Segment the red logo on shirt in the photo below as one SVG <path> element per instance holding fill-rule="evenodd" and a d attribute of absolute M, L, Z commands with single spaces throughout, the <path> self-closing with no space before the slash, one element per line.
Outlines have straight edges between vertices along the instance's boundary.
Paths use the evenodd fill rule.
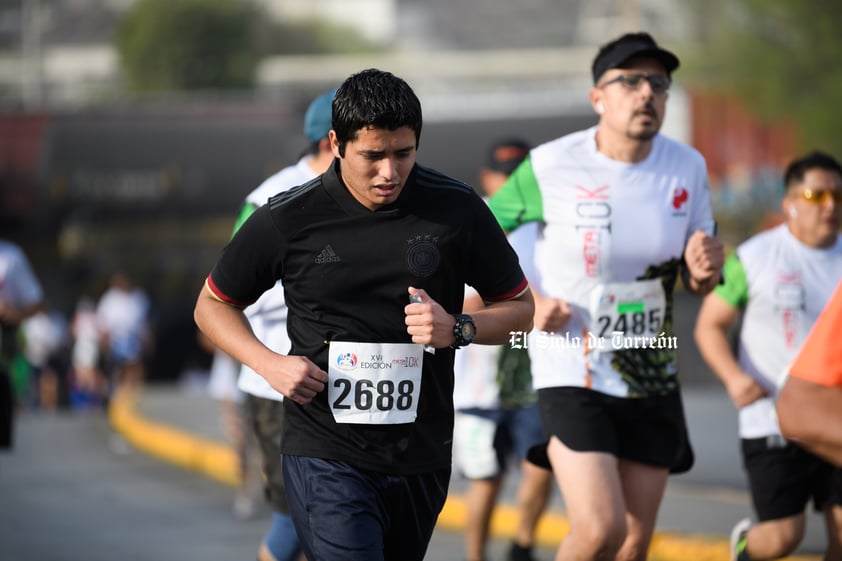
<path fill-rule="evenodd" d="M 577 200 L 589 200 L 593 199 L 602 200 L 606 200 L 609 198 L 608 194 L 603 192 L 610 188 L 610 185 L 606 185 L 590 189 L 580 185 L 576 185 L 577 189 L 585 194 L 577 194 Z"/>
<path fill-rule="evenodd" d="M 611 238 L 602 238 L 611 234 L 611 219 L 612 209 L 609 203 L 609 193 L 610 185 L 603 185 L 592 189 L 576 184 L 576 205 L 575 210 L 577 218 L 575 226 L 577 231 L 582 234 L 582 252 L 586 276 L 597 279 L 601 273 L 601 246 Z"/>
<path fill-rule="evenodd" d="M 672 204 L 675 210 L 679 210 L 684 203 L 688 201 L 689 197 L 688 191 L 684 187 L 679 187 L 674 191 Z"/>
<path fill-rule="evenodd" d="M 583 255 L 585 267 L 585 272 L 588 277 L 595 278 L 599 276 L 600 253 L 599 234 L 598 230 L 591 230 L 583 232 Z"/>

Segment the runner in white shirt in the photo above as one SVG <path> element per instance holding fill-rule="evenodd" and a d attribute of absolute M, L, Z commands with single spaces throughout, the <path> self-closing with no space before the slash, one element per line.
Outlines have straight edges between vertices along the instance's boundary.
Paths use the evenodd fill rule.
<path fill-rule="evenodd" d="M 118 271 L 111 275 L 108 289 L 104 292 L 97 303 L 96 316 L 104 351 L 104 360 L 113 385 L 112 393 L 123 390 L 133 391 L 141 386 L 145 378 L 144 362 L 152 345 L 150 322 L 151 303 L 144 289 L 135 285 L 126 272 Z"/>
<path fill-rule="evenodd" d="M 237 386 L 246 396 L 246 407 L 263 454 L 264 472 L 266 480 L 266 494 L 273 510 L 272 523 L 261 544 L 258 554 L 258 561 L 290 561 L 300 556 L 300 544 L 290 517 L 284 491 L 284 480 L 281 468 L 282 394 L 274 390 L 264 378 L 243 363 L 240 369 Z M 272 196 L 307 182 L 324 172 L 330 165 L 334 157 L 327 137 L 331 127 L 331 104 L 336 90 L 330 90 L 313 100 L 305 113 L 304 132 L 310 144 L 308 152 L 295 164 L 285 168 L 268 178 L 247 196 L 235 226 L 235 233 L 250 215 Z M 287 333 L 287 310 L 282 283 L 278 281 L 274 288 L 264 293 L 256 302 L 245 309 L 245 313 L 256 336 L 271 349 L 284 353 L 290 350 L 290 340 Z"/>
<path fill-rule="evenodd" d="M 13 448 L 13 423 L 17 402 L 13 389 L 9 367 L 13 359 L 19 351 L 18 338 L 18 330 L 22 321 L 42 309 L 44 296 L 41 285 L 34 273 L 31 265 L 22 249 L 15 243 L 5 240 L 0 240 L 0 450 Z"/>
<path fill-rule="evenodd" d="M 536 301 L 535 329 L 530 334 L 512 333 L 511 345 L 528 345 L 543 427 L 550 441 L 531 458 L 551 464 L 563 496 L 572 528 L 561 544 L 556 559 L 645 560 L 669 472 L 688 470 L 692 462 L 679 390 L 675 352 L 678 343 L 672 333 L 672 292 L 679 274 L 690 291 L 705 294 L 719 281 L 723 257 L 721 243 L 715 238 L 705 160 L 696 150 L 659 135 L 672 74 L 680 61 L 644 32 L 624 35 L 602 47 L 593 61 L 590 100 L 599 117 L 599 125 L 536 147 L 489 204 L 505 230 L 511 231 L 528 222 L 539 222 L 540 230 L 535 250 L 535 272 L 531 279 Z"/>
<path fill-rule="evenodd" d="M 485 559 L 491 518 L 511 460 L 520 468 L 517 496 L 518 517 L 516 530 L 506 556 L 507 561 L 533 561 L 532 551 L 538 522 L 548 503 L 552 482 L 552 474 L 526 461 L 528 449 L 544 440 L 537 404 L 537 397 L 532 386 L 530 361 L 527 349 L 514 349 L 507 345 L 470 345 L 457 351 L 454 366 L 454 406 L 456 410 L 453 443 L 454 465 L 470 482 L 466 491 L 467 515 L 464 533 L 465 561 L 480 561 Z M 509 175 L 529 153 L 529 145 L 523 139 L 503 138 L 492 143 L 485 165 L 480 171 L 480 182 L 484 196 L 491 197 L 502 187 Z M 533 260 L 534 241 L 537 224 L 530 224 L 514 232 L 508 238 L 528 276 L 528 266 Z M 485 305 L 476 290 L 466 285 L 464 311 L 472 313 Z"/>
<path fill-rule="evenodd" d="M 732 558 L 741 561 L 779 559 L 792 553 L 803 539 L 806 521 L 805 508 L 812 497 L 817 510 L 824 509 L 829 541 L 826 559 L 836 558 L 830 552 L 842 552 L 842 472 L 823 459 L 783 439 L 774 408 L 778 389 L 784 382 L 788 368 L 842 276 L 842 239 L 837 235 L 842 219 L 842 167 L 831 156 L 814 152 L 791 163 L 785 172 L 784 223 L 758 234 L 741 244 L 726 262 L 724 273 L 725 282 L 706 297 L 697 319 L 695 337 L 703 357 L 726 388 L 739 413 L 739 427 L 743 460 L 750 485 L 754 507 L 759 523 L 752 526 L 748 517 L 737 524 L 732 535 Z M 741 322 L 736 353 L 732 350 L 729 333 Z"/>

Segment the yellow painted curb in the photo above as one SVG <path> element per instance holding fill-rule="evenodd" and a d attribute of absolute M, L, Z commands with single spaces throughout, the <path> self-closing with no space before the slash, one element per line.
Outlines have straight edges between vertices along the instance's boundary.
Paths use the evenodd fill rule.
<path fill-rule="evenodd" d="M 134 392 L 121 392 L 115 394 L 109 405 L 108 413 L 109 419 L 114 429 L 125 437 L 128 442 L 138 449 L 154 457 L 183 468 L 195 471 L 228 485 L 237 486 L 239 479 L 236 455 L 229 446 L 209 439 L 202 438 L 169 426 L 149 421 L 138 415 L 135 408 L 138 397 Z"/>
<path fill-rule="evenodd" d="M 227 485 L 236 486 L 239 480 L 236 455 L 228 445 L 196 436 L 181 430 L 145 419 L 136 413 L 137 394 L 130 392 L 116 393 L 109 406 L 108 415 L 113 428 L 138 449 L 156 458 L 202 474 Z M 653 538 L 650 550 L 651 561 L 726 561 L 730 559 L 727 539 L 702 535 L 689 535 L 658 531 Z M 536 532 L 537 546 L 556 548 L 569 529 L 567 519 L 558 512 L 549 511 L 542 516 Z M 464 529 L 467 512 L 466 503 L 462 497 L 450 494 L 438 518 L 437 527 L 459 533 Z M 492 518 L 490 532 L 495 538 L 510 539 L 514 537 L 518 519 L 516 509 L 505 505 L 498 505 Z M 792 556 L 783 561 L 820 561 L 821 556 Z"/>

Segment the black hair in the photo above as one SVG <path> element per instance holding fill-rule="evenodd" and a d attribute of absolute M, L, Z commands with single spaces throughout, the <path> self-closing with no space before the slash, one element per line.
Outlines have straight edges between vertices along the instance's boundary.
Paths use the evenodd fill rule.
<path fill-rule="evenodd" d="M 842 167 L 836 159 L 825 153 L 818 151 L 814 151 L 791 162 L 787 167 L 784 174 L 784 190 L 787 191 L 792 187 L 803 182 L 805 174 L 810 170 L 818 168 L 837 173 L 842 178 Z"/>
<path fill-rule="evenodd" d="M 408 84 L 402 79 L 388 72 L 375 69 L 367 69 L 348 77 L 338 89 L 333 100 L 333 129 L 337 137 L 339 154 L 344 158 L 346 143 L 355 139 L 359 130 L 369 127 L 374 127 L 393 131 L 405 126 L 414 131 L 416 139 L 416 149 L 419 143 L 422 126 L 422 114 L 420 101 Z"/>

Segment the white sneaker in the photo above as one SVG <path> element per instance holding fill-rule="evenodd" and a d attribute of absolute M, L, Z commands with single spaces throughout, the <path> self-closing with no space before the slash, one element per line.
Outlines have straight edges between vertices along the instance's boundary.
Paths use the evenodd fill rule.
<path fill-rule="evenodd" d="M 729 549 L 731 561 L 738 561 L 739 555 L 745 547 L 744 543 L 741 544 L 749 529 L 752 525 L 751 518 L 744 518 L 737 523 L 732 530 L 730 536 L 730 545 Z"/>

